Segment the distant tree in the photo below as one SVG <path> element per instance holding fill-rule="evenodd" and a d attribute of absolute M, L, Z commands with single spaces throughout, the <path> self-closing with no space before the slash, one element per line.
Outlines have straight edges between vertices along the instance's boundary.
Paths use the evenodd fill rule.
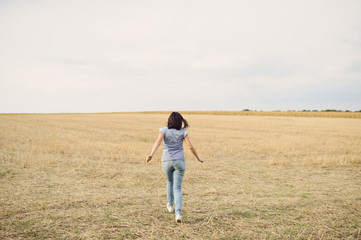
<path fill-rule="evenodd" d="M 318 110 L 312 110 L 312 112 L 318 112 Z"/>
<path fill-rule="evenodd" d="M 241 111 L 252 111 L 249 109 L 244 109 Z"/>

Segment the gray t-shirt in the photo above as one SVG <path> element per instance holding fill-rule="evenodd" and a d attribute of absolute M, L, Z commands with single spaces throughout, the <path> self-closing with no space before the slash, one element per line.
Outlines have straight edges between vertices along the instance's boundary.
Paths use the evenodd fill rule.
<path fill-rule="evenodd" d="M 186 129 L 182 128 L 180 130 L 174 129 L 169 129 L 166 127 L 160 128 L 160 132 L 164 134 L 163 146 L 163 150 L 162 161 L 177 160 L 185 160 L 185 158 L 183 148 L 183 139 L 188 135 L 188 131 Z"/>

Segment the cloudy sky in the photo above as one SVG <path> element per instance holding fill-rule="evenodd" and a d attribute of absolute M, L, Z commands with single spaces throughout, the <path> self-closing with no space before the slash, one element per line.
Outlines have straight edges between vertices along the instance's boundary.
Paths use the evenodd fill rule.
<path fill-rule="evenodd" d="M 222 1 L 202 0 L 105 1 L 77 0 L 68 1 L 34 0 L 30 1 L 0 0 L 0 113 L 25 112 L 105 112 L 128 111 L 169 110 L 241 110 L 246 108 L 258 110 L 327 109 L 361 110 L 361 0 L 226 0 Z"/>

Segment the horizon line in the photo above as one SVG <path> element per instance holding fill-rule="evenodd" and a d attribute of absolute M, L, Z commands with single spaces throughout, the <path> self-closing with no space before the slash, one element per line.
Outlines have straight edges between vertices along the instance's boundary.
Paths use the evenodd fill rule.
<path fill-rule="evenodd" d="M 264 112 L 265 113 L 278 113 L 276 112 L 283 113 L 321 113 L 360 113 L 361 110 L 356 110 L 354 111 L 350 110 L 330 109 L 326 109 L 320 110 L 316 109 L 310 110 L 311 109 L 295 110 L 268 110 L 244 109 L 242 110 L 158 110 L 124 111 L 120 111 L 88 112 L 16 112 L 12 113 L 8 112 L 0 112 L 0 115 L 18 115 L 45 114 L 43 115 L 50 114 L 110 114 L 133 113 L 166 113 L 173 112 L 178 111 L 176 112 L 193 113 L 239 113 L 243 112 L 245 113 L 249 112 L 260 113 Z"/>

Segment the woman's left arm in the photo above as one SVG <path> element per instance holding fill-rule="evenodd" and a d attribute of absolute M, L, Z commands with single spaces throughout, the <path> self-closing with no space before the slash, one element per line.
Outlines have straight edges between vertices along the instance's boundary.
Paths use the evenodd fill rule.
<path fill-rule="evenodd" d="M 152 148 L 152 150 L 150 154 L 150 156 L 149 154 L 146 158 L 146 162 L 149 162 L 152 158 L 154 154 L 160 145 L 164 137 L 164 134 L 160 132 L 157 139 Z"/>

